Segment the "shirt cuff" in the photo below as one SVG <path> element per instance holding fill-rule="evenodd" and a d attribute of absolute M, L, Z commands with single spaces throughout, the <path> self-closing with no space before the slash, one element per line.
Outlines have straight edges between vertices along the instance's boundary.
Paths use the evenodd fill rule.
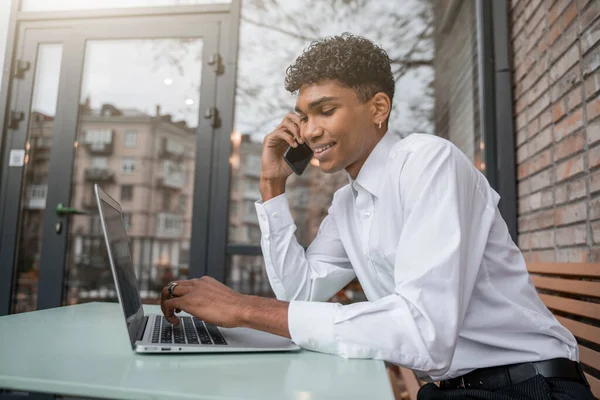
<path fill-rule="evenodd" d="M 255 207 L 258 217 L 259 225 L 262 232 L 275 232 L 282 228 L 293 224 L 294 222 L 289 209 L 289 205 L 287 197 L 285 193 L 284 193 L 265 202 L 259 201 L 255 202 Z"/>
<path fill-rule="evenodd" d="M 321 302 L 293 301 L 289 303 L 288 314 L 288 327 L 293 342 L 302 347 L 311 350 L 328 353 L 336 353 L 337 342 L 334 330 L 334 316 L 340 305 L 335 303 Z"/>

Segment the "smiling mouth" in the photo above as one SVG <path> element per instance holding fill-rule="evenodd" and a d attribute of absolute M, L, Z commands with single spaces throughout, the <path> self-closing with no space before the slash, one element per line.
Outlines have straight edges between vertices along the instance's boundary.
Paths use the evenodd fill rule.
<path fill-rule="evenodd" d="M 320 154 L 324 152 L 335 145 L 335 143 L 334 143 L 323 146 L 315 147 L 312 151 L 316 154 Z"/>
<path fill-rule="evenodd" d="M 325 157 L 326 157 L 330 150 L 332 148 L 337 144 L 335 143 L 330 143 L 332 144 L 316 146 L 313 149 L 314 157 L 319 161 Z"/>

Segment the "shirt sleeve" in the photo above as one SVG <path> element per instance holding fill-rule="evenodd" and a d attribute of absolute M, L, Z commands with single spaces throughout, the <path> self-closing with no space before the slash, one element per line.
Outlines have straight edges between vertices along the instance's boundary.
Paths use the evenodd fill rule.
<path fill-rule="evenodd" d="M 395 289 L 393 294 L 374 301 L 346 305 L 295 301 L 290 304 L 288 316 L 289 328 L 293 341 L 306 348 L 347 357 L 383 359 L 425 373 L 434 379 L 443 375 L 449 369 L 462 323 L 480 267 L 489 231 L 494 219 L 495 205 L 491 199 L 491 189 L 482 183 L 484 179 L 463 154 L 448 142 L 425 146 L 408 157 L 399 175 L 399 187 L 404 215 L 403 228 L 397 247 L 394 276 Z"/>
<path fill-rule="evenodd" d="M 339 237 L 335 222 L 335 215 L 331 206 L 328 215 L 321 224 L 317 236 L 306 251 L 297 241 L 295 236 L 296 226 L 291 215 L 286 194 L 283 194 L 263 203 L 257 202 L 255 206 L 257 212 L 262 235 L 261 244 L 268 278 L 277 299 L 285 301 L 299 300 L 310 301 L 326 301 L 355 277 L 354 272 Z"/>

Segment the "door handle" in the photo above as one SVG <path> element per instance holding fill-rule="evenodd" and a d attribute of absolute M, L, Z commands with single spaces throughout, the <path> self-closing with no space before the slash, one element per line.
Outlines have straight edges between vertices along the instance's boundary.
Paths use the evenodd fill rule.
<path fill-rule="evenodd" d="M 70 214 L 76 214 L 85 215 L 89 214 L 89 212 L 71 207 L 65 206 L 61 203 L 58 203 L 56 209 L 55 208 L 56 213 L 59 217 Z"/>

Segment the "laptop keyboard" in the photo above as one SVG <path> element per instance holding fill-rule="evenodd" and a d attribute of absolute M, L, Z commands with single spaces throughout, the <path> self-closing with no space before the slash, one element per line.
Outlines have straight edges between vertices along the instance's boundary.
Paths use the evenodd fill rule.
<path fill-rule="evenodd" d="M 220 332 L 217 326 L 203 321 L 195 317 L 180 317 L 181 323 L 177 326 L 172 325 L 162 316 L 157 316 L 152 335 L 152 343 L 171 344 L 191 344 L 214 345 L 227 345 L 226 341 Z"/>

